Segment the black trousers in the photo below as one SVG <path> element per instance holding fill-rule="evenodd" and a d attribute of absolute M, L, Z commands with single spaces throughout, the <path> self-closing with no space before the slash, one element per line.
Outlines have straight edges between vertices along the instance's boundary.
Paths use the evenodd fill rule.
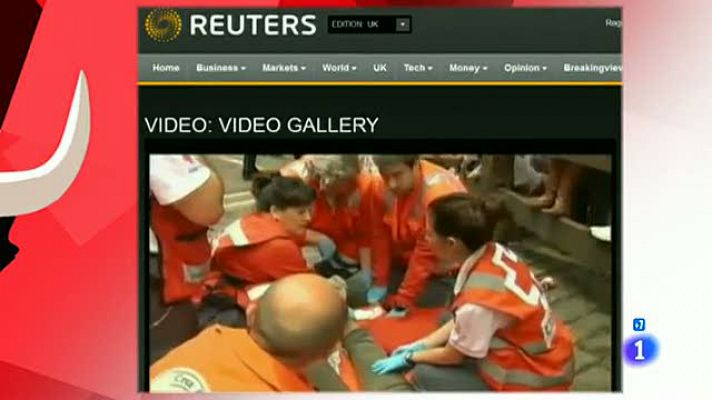
<path fill-rule="evenodd" d="M 416 306 L 426 308 L 442 307 L 448 305 L 453 295 L 452 292 L 455 281 L 455 277 L 445 276 L 432 276 L 429 280 L 424 291 L 416 300 Z M 388 287 L 388 294 L 395 294 L 402 283 L 406 272 L 406 267 L 402 265 L 393 265 L 390 272 Z"/>
<path fill-rule="evenodd" d="M 191 302 L 187 301 L 169 305 L 164 304 L 162 298 L 162 283 L 158 280 L 151 278 L 149 296 L 149 324 L 148 328 L 149 342 L 149 362 L 152 364 L 174 348 L 195 336 L 199 332 L 197 320 L 197 311 Z"/>
<path fill-rule="evenodd" d="M 211 295 L 204 299 L 202 304 L 198 311 L 198 324 L 201 330 L 213 324 L 219 324 L 236 328 L 245 328 L 247 325 L 246 311 L 233 301 L 234 299 L 225 297 L 218 295 Z"/>

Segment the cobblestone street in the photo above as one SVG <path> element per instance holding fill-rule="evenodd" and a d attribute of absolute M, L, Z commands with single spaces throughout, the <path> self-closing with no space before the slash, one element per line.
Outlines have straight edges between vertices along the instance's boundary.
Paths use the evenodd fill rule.
<path fill-rule="evenodd" d="M 610 282 L 602 277 L 592 276 L 591 272 L 583 269 L 561 254 L 544 245 L 533 240 L 526 240 L 511 246 L 518 254 L 529 262 L 537 276 L 550 275 L 556 279 L 557 287 L 549 292 L 547 297 L 554 311 L 573 331 L 576 340 L 575 359 L 575 378 L 573 390 L 582 391 L 611 391 L 611 369 L 612 365 L 611 340 L 612 334 L 610 296 Z"/>

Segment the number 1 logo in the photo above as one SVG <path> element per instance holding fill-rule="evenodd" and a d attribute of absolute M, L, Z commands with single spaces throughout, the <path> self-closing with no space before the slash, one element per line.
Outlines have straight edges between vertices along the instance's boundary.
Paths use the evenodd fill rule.
<path fill-rule="evenodd" d="M 657 340 L 651 335 L 642 335 L 638 336 L 635 336 L 626 340 L 623 350 L 624 352 L 624 357 L 628 364 L 634 366 L 641 366 L 646 365 L 654 361 L 657 357 L 659 350 L 659 346 Z"/>
<path fill-rule="evenodd" d="M 634 343 L 634 344 L 637 350 L 637 353 L 634 359 L 634 360 L 639 361 L 643 361 L 645 360 L 643 346 L 644 341 L 641 339 L 635 342 Z"/>

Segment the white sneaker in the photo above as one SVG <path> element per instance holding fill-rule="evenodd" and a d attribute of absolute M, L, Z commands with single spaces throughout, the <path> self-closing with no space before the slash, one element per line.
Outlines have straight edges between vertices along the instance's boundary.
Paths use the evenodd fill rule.
<path fill-rule="evenodd" d="M 590 229 L 592 236 L 597 239 L 602 241 L 609 242 L 611 241 L 611 226 L 591 226 Z"/>

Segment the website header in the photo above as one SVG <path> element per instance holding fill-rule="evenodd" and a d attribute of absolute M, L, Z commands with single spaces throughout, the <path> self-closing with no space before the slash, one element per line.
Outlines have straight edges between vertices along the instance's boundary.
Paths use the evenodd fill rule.
<path fill-rule="evenodd" d="M 622 23 L 620 8 L 573 9 L 553 9 L 531 8 L 516 9 L 458 8 L 308 9 L 233 9 L 141 8 L 139 12 L 139 53 L 311 53 L 334 52 L 359 53 L 601 53 L 619 53 Z"/>

